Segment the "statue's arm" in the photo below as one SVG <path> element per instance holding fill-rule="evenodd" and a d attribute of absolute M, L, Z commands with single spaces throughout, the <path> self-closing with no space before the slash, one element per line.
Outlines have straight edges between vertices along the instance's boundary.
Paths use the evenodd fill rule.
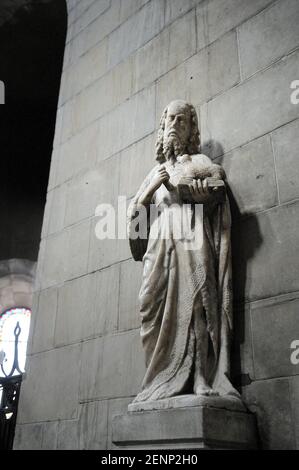
<path fill-rule="evenodd" d="M 136 261 L 141 261 L 144 254 L 145 254 L 147 247 L 147 238 L 143 238 L 135 235 L 136 223 L 135 219 L 138 217 L 138 224 L 145 224 L 142 226 L 147 227 L 147 233 L 149 230 L 148 209 L 153 200 L 155 192 L 163 183 L 169 179 L 169 176 L 165 169 L 158 164 L 147 176 L 141 185 L 135 196 L 130 203 L 127 214 L 127 220 L 129 239 L 130 246 L 133 257 Z"/>
<path fill-rule="evenodd" d="M 145 188 L 141 193 L 138 199 L 138 205 L 143 205 L 147 208 L 149 206 L 157 189 L 165 182 L 169 181 L 169 175 L 166 170 L 164 166 L 155 167 L 155 172 L 152 173 L 147 186 Z"/>

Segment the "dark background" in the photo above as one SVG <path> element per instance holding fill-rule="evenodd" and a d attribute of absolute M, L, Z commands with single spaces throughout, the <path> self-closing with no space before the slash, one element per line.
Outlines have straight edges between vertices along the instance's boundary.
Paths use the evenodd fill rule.
<path fill-rule="evenodd" d="M 0 232 L 0 259 L 21 258 L 37 260 L 53 142 L 59 89 L 65 41 L 67 17 L 65 2 L 58 0 L 52 0 L 45 3 L 34 1 L 16 10 L 12 16 L 0 27 L 0 79 L 5 83 L 5 105 L 0 105 L 0 146 L 1 150 L 0 165 L 1 182 L 0 187 L 0 218 L 2 226 Z"/>

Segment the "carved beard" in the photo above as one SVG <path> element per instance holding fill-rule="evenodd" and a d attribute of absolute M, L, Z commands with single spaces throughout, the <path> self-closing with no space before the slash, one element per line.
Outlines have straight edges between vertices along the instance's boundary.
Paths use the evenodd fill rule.
<path fill-rule="evenodd" d="M 176 136 L 172 135 L 164 139 L 163 144 L 163 153 L 167 161 L 168 160 L 176 160 L 176 157 L 183 154 L 186 146 L 182 144 L 181 140 Z"/>

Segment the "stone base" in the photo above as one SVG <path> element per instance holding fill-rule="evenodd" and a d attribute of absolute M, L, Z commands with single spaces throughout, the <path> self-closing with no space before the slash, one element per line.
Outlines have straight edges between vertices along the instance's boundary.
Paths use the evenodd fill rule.
<path fill-rule="evenodd" d="M 240 400 L 236 398 L 229 399 L 218 397 L 199 397 L 192 394 L 153 402 L 132 403 L 127 414 L 114 417 L 112 427 L 112 440 L 115 446 L 121 449 L 256 449 L 256 424 L 254 415 L 248 413 Z"/>

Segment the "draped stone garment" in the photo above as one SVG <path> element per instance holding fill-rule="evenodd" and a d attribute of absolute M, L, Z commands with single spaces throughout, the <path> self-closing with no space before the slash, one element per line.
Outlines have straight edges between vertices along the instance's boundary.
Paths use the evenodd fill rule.
<path fill-rule="evenodd" d="M 229 351 L 232 326 L 231 258 L 230 235 L 231 220 L 228 200 L 221 204 L 217 204 L 212 211 L 203 213 L 203 243 L 199 249 L 186 250 L 183 240 L 177 240 L 170 233 L 168 238 L 163 236 L 163 231 L 169 230 L 169 219 L 166 215 L 168 210 L 174 203 L 182 205 L 177 189 L 170 192 L 163 185 L 155 192 L 152 203 L 162 209 L 159 218 L 151 224 L 147 214 L 148 240 L 130 239 L 131 250 L 134 258 L 143 262 L 143 278 L 139 296 L 141 320 L 141 336 L 144 349 L 147 369 L 142 385 L 142 390 L 134 401 L 156 400 L 173 396 L 188 392 L 186 388 L 192 377 L 196 360 L 196 316 L 201 315 L 205 322 L 209 338 L 209 352 L 206 377 L 208 384 L 221 395 L 239 395 L 229 381 L 230 364 Z M 138 213 L 138 199 L 149 184 L 159 165 L 157 165 L 147 176 L 129 207 L 128 212 L 129 233 L 132 233 L 135 218 Z M 165 165 L 170 177 L 170 181 L 175 187 L 184 171 L 184 164 L 177 162 L 173 167 L 168 161 Z M 211 166 L 211 160 L 203 155 L 192 155 L 192 161 L 201 165 Z M 195 222 L 194 231 L 199 228 Z M 156 235 L 151 237 L 153 230 Z"/>

